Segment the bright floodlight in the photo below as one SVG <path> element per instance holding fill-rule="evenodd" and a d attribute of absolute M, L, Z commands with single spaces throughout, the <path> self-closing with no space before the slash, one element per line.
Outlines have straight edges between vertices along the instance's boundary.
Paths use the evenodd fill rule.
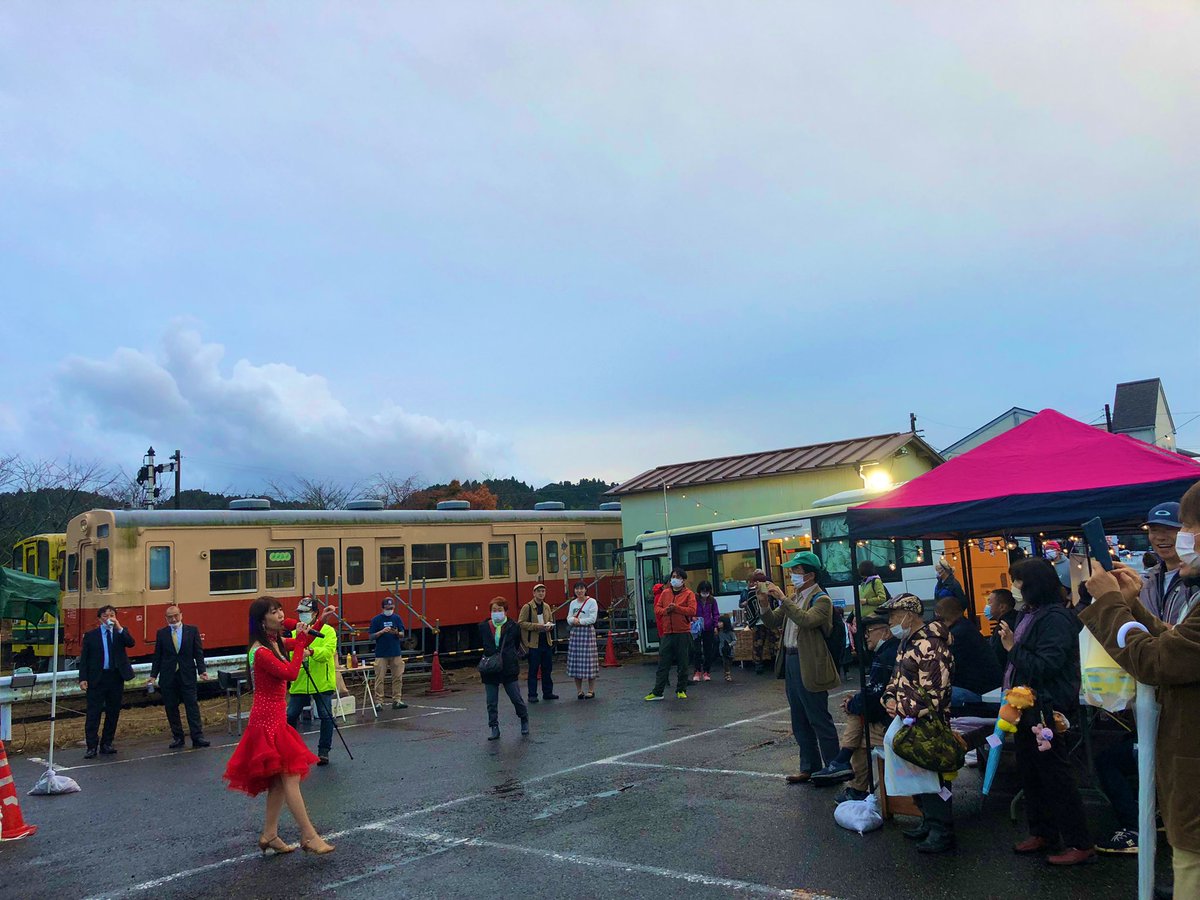
<path fill-rule="evenodd" d="M 865 479 L 865 485 L 868 490 L 875 491 L 881 491 L 888 490 L 892 485 L 890 477 L 888 473 L 879 469 L 875 469 L 866 474 Z"/>

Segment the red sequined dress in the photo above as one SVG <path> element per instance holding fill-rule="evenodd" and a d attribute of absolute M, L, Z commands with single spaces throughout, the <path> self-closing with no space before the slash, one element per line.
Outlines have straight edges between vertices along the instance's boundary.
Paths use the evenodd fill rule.
<path fill-rule="evenodd" d="M 312 764 L 317 763 L 317 757 L 309 750 L 296 730 L 286 723 L 287 685 L 298 676 L 304 656 L 304 649 L 312 642 L 312 636 L 306 632 L 293 640 L 285 640 L 285 646 L 292 651 L 292 662 L 283 662 L 268 647 L 258 646 L 253 661 L 255 686 L 251 710 L 245 731 L 226 768 L 224 776 L 229 788 L 254 796 L 269 788 L 272 778 L 282 774 L 294 774 L 306 777 Z"/>

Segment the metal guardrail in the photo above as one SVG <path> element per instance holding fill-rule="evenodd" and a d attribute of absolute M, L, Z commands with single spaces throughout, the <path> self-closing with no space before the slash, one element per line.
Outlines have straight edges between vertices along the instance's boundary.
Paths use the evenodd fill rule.
<path fill-rule="evenodd" d="M 11 688 L 12 676 L 0 676 L 0 706 L 19 701 L 50 699 L 50 689 L 53 679 L 52 673 L 38 673 L 33 688 Z M 246 668 L 246 654 L 212 657 L 205 660 L 206 667 L 211 674 L 220 671 L 240 671 Z M 62 670 L 57 673 L 59 697 L 85 696 L 85 692 L 78 685 L 79 673 L 76 669 Z M 152 663 L 139 663 L 132 666 L 135 676 L 132 682 L 126 682 L 126 689 L 146 688 Z"/>

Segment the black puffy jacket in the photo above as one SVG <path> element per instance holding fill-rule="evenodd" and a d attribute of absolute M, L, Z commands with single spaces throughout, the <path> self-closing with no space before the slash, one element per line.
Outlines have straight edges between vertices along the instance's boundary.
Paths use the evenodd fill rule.
<path fill-rule="evenodd" d="M 489 675 L 481 674 L 481 679 L 484 684 L 503 684 L 518 679 L 519 672 L 518 648 L 520 644 L 520 628 L 512 619 L 507 619 L 501 628 L 500 643 L 497 648 L 494 626 L 490 619 L 480 624 L 479 632 L 485 657 L 497 653 L 501 654 L 503 665 L 502 672 L 498 675 Z"/>
<path fill-rule="evenodd" d="M 1065 606 L 1056 604 L 1027 611 L 1018 623 L 1018 631 L 1026 615 L 1034 617 L 1028 629 L 1009 654 L 1008 662 L 1014 669 L 1011 686 L 1028 686 L 1036 692 L 1040 709 L 1052 708 L 1063 713 L 1073 720 L 1078 717 L 1080 685 L 1079 626 L 1075 615 Z"/>

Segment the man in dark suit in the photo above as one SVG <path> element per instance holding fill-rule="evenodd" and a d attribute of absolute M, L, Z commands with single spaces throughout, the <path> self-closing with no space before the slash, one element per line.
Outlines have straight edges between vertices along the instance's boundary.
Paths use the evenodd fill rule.
<path fill-rule="evenodd" d="M 161 690 L 167 717 L 174 739 L 168 749 L 178 749 L 184 747 L 184 736 L 178 708 L 181 699 L 185 707 L 193 748 L 209 747 L 210 743 L 204 738 L 202 722 L 197 697 L 197 680 L 207 678 L 200 632 L 196 627 L 184 624 L 180 606 L 172 605 L 166 609 L 167 626 L 158 631 L 152 663 L 150 685 L 156 686 Z"/>
<path fill-rule="evenodd" d="M 127 648 L 134 647 L 134 639 L 118 622 L 115 606 L 105 605 L 98 610 L 99 627 L 84 634 L 79 661 L 80 687 L 86 692 L 87 708 L 85 723 L 85 735 L 87 747 L 85 758 L 94 758 L 98 752 L 111 755 L 117 752 L 113 744 L 119 718 L 125 680 L 133 679 L 133 671 L 127 657 Z M 101 712 L 105 715 L 103 734 L 98 737 Z"/>

